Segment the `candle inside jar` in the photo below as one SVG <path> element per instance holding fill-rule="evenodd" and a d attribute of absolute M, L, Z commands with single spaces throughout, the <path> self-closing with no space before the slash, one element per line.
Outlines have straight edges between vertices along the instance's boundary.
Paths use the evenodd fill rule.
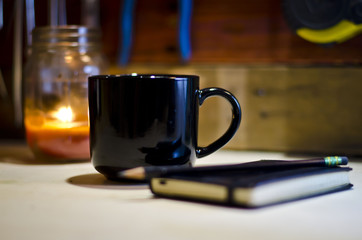
<path fill-rule="evenodd" d="M 27 141 L 36 156 L 44 159 L 67 160 L 88 160 L 90 156 L 89 149 L 89 128 L 87 115 L 75 121 L 75 117 L 71 107 L 61 107 L 55 111 L 48 114 L 48 118 L 44 117 L 40 114 L 26 114 L 25 123 Z"/>
<path fill-rule="evenodd" d="M 61 107 L 59 110 L 54 113 L 50 114 L 54 117 L 58 119 L 62 122 L 72 122 L 74 118 L 74 116 L 71 108 L 69 107 Z"/>

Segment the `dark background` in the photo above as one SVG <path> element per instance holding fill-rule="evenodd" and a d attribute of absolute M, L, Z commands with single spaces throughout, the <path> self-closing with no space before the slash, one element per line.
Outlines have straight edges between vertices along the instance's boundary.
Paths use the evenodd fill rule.
<path fill-rule="evenodd" d="M 247 0 L 243 1 L 235 0 L 194 0 L 191 30 L 192 56 L 188 64 L 266 64 L 270 65 L 281 64 L 303 66 L 360 66 L 362 62 L 362 35 L 356 37 L 343 43 L 332 46 L 320 46 L 306 41 L 295 35 L 288 26 L 282 12 L 280 0 Z M 174 65 L 183 64 L 180 59 L 178 43 L 178 0 L 137 0 L 136 5 L 133 30 L 133 42 L 130 60 L 129 64 L 157 64 Z M 4 0 L 4 25 L 0 32 L 0 66 L 5 82 L 8 93 L 7 97 L 0 98 L 0 139 L 23 138 L 23 128 L 14 126 L 14 115 L 12 103 L 12 70 L 13 48 L 14 0 Z M 120 41 L 119 26 L 120 12 L 123 0 L 101 0 L 99 9 L 100 17 L 100 23 L 102 31 L 103 51 L 113 65 L 115 65 Z M 81 24 L 81 0 L 67 0 L 67 24 Z M 36 26 L 43 26 L 48 24 L 48 0 L 35 0 Z M 26 60 L 24 46 L 24 63 Z"/>

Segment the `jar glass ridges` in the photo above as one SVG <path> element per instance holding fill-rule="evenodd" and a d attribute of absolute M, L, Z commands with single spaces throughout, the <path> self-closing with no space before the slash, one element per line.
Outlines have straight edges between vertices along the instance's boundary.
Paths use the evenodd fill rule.
<path fill-rule="evenodd" d="M 59 26 L 55 27 L 43 27 L 35 28 L 33 32 L 33 43 L 30 56 L 27 62 L 24 76 L 25 80 L 25 127 L 28 144 L 37 158 L 52 161 L 76 161 L 89 160 L 89 135 L 88 112 L 88 76 L 102 74 L 106 67 L 105 60 L 100 51 L 100 30 L 80 26 Z"/>

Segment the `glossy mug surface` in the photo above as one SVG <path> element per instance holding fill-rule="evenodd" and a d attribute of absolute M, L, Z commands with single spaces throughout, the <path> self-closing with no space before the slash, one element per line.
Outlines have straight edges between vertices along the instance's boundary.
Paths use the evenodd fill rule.
<path fill-rule="evenodd" d="M 220 148 L 230 140 L 238 129 L 241 119 L 241 111 L 237 99 L 228 91 L 218 88 L 211 88 L 199 89 L 199 77 L 191 75 L 133 75 L 102 75 L 89 77 L 89 107 L 90 129 L 90 146 L 92 163 L 97 170 L 108 178 L 114 179 L 118 171 L 141 166 L 160 165 L 191 165 L 195 162 L 196 158 L 200 158 L 212 153 Z M 209 96 L 220 96 L 228 100 L 232 107 L 232 120 L 229 128 L 220 138 L 208 146 L 204 147 L 198 146 L 197 140 L 199 107 Z"/>

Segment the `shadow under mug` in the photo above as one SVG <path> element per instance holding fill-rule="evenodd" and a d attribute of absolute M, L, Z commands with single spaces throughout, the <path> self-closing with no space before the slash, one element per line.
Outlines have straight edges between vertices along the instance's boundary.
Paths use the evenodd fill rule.
<path fill-rule="evenodd" d="M 133 74 L 131 75 L 102 75 L 89 77 L 89 107 L 90 129 L 90 145 L 91 159 L 95 169 L 110 179 L 116 179 L 117 172 L 128 169 L 142 166 L 173 165 L 184 165 L 192 166 L 196 159 L 209 155 L 224 146 L 235 134 L 240 124 L 241 118 L 241 110 L 237 99 L 229 92 L 220 88 L 211 88 L 199 89 L 199 77 L 191 75 L 163 75 L 153 74 L 144 75 Z M 197 141 L 199 108 L 207 98 L 212 96 L 219 96 L 228 100 L 232 107 L 232 117 L 230 126 L 222 136 L 206 147 L 199 147 Z"/>

